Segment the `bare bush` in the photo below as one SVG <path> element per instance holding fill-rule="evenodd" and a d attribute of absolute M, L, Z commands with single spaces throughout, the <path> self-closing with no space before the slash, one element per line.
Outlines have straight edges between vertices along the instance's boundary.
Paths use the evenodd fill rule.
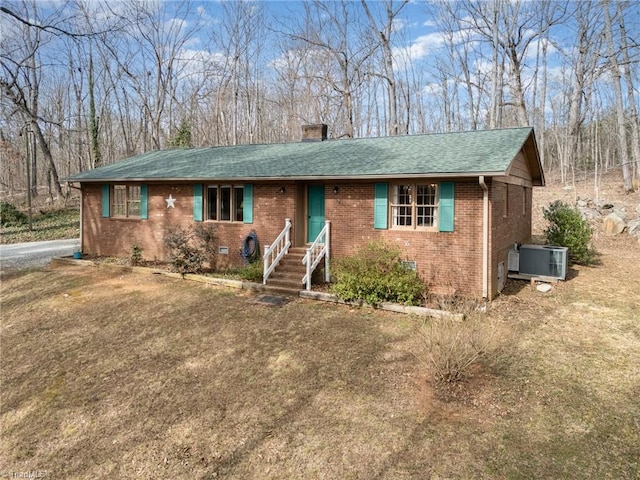
<path fill-rule="evenodd" d="M 164 237 L 164 242 L 169 252 L 169 261 L 172 271 L 183 274 L 190 273 L 202 273 L 205 269 L 205 264 L 212 264 L 215 248 L 215 227 L 211 225 L 199 225 L 185 229 L 178 227 L 169 230 Z"/>
<path fill-rule="evenodd" d="M 503 335 L 496 322 L 477 312 L 467 316 L 463 321 L 449 317 L 428 320 L 418 326 L 418 338 L 419 344 L 415 356 L 423 363 L 433 370 L 435 378 L 438 382 L 450 383 L 457 382 L 468 376 L 473 365 L 483 359 L 489 359 L 496 353 L 503 343 Z"/>

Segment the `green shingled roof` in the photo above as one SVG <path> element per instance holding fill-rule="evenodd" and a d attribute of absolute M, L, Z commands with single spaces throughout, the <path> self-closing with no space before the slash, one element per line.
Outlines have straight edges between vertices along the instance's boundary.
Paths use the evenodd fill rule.
<path fill-rule="evenodd" d="M 529 162 L 540 165 L 532 127 L 442 134 L 433 134 L 276 144 L 247 145 L 154 151 L 69 177 L 67 181 L 83 182 L 104 181 L 200 180 L 221 180 L 377 178 L 411 176 L 453 176 L 504 175 L 518 152 L 527 146 Z"/>

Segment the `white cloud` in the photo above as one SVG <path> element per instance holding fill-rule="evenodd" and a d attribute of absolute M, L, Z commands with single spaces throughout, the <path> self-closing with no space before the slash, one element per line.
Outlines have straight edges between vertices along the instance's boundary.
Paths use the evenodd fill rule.
<path fill-rule="evenodd" d="M 437 83 L 429 83 L 424 85 L 422 89 L 422 93 L 427 96 L 437 96 L 441 95 L 443 90 L 441 85 Z"/>
<path fill-rule="evenodd" d="M 215 69 L 219 69 L 224 65 L 226 58 L 223 54 L 215 52 L 209 52 L 204 50 L 182 49 L 178 58 L 179 69 L 181 78 L 194 77 L 205 74 L 205 72 Z"/>
<path fill-rule="evenodd" d="M 393 51 L 394 60 L 396 69 L 404 69 L 411 63 L 426 57 L 443 46 L 444 39 L 440 33 L 430 33 L 416 38 L 410 45 L 403 47 L 396 47 Z"/>

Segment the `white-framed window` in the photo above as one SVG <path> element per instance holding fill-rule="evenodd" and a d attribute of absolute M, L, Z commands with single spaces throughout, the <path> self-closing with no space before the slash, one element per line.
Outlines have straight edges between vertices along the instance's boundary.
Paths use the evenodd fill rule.
<path fill-rule="evenodd" d="M 207 220 L 226 222 L 243 222 L 244 187 L 240 185 L 208 185 L 207 190 L 205 211 Z"/>
<path fill-rule="evenodd" d="M 110 211 L 112 217 L 135 218 L 140 218 L 141 214 L 141 185 L 136 185 L 116 184 L 112 186 L 111 197 L 111 207 Z"/>
<path fill-rule="evenodd" d="M 438 208 L 438 187 L 437 183 L 430 183 L 409 183 L 392 185 L 392 191 L 390 207 L 391 211 L 392 228 L 421 229 L 437 228 Z"/>

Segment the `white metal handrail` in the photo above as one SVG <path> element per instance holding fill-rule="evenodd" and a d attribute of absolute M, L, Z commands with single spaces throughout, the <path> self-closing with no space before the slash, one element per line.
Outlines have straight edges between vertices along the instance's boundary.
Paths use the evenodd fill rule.
<path fill-rule="evenodd" d="M 324 256 L 325 262 L 325 281 L 330 282 L 330 273 L 329 269 L 330 253 L 329 243 L 330 235 L 330 222 L 325 220 L 325 225 L 312 244 L 307 250 L 302 262 L 306 267 L 306 273 L 301 282 L 306 285 L 306 290 L 311 290 L 311 276 Z"/>
<path fill-rule="evenodd" d="M 264 264 L 263 283 L 265 286 L 269 276 L 277 266 L 281 259 L 287 254 L 291 244 L 290 240 L 291 220 L 287 218 L 285 221 L 285 227 L 275 240 L 272 245 L 265 245 L 265 249 L 263 258 Z"/>

